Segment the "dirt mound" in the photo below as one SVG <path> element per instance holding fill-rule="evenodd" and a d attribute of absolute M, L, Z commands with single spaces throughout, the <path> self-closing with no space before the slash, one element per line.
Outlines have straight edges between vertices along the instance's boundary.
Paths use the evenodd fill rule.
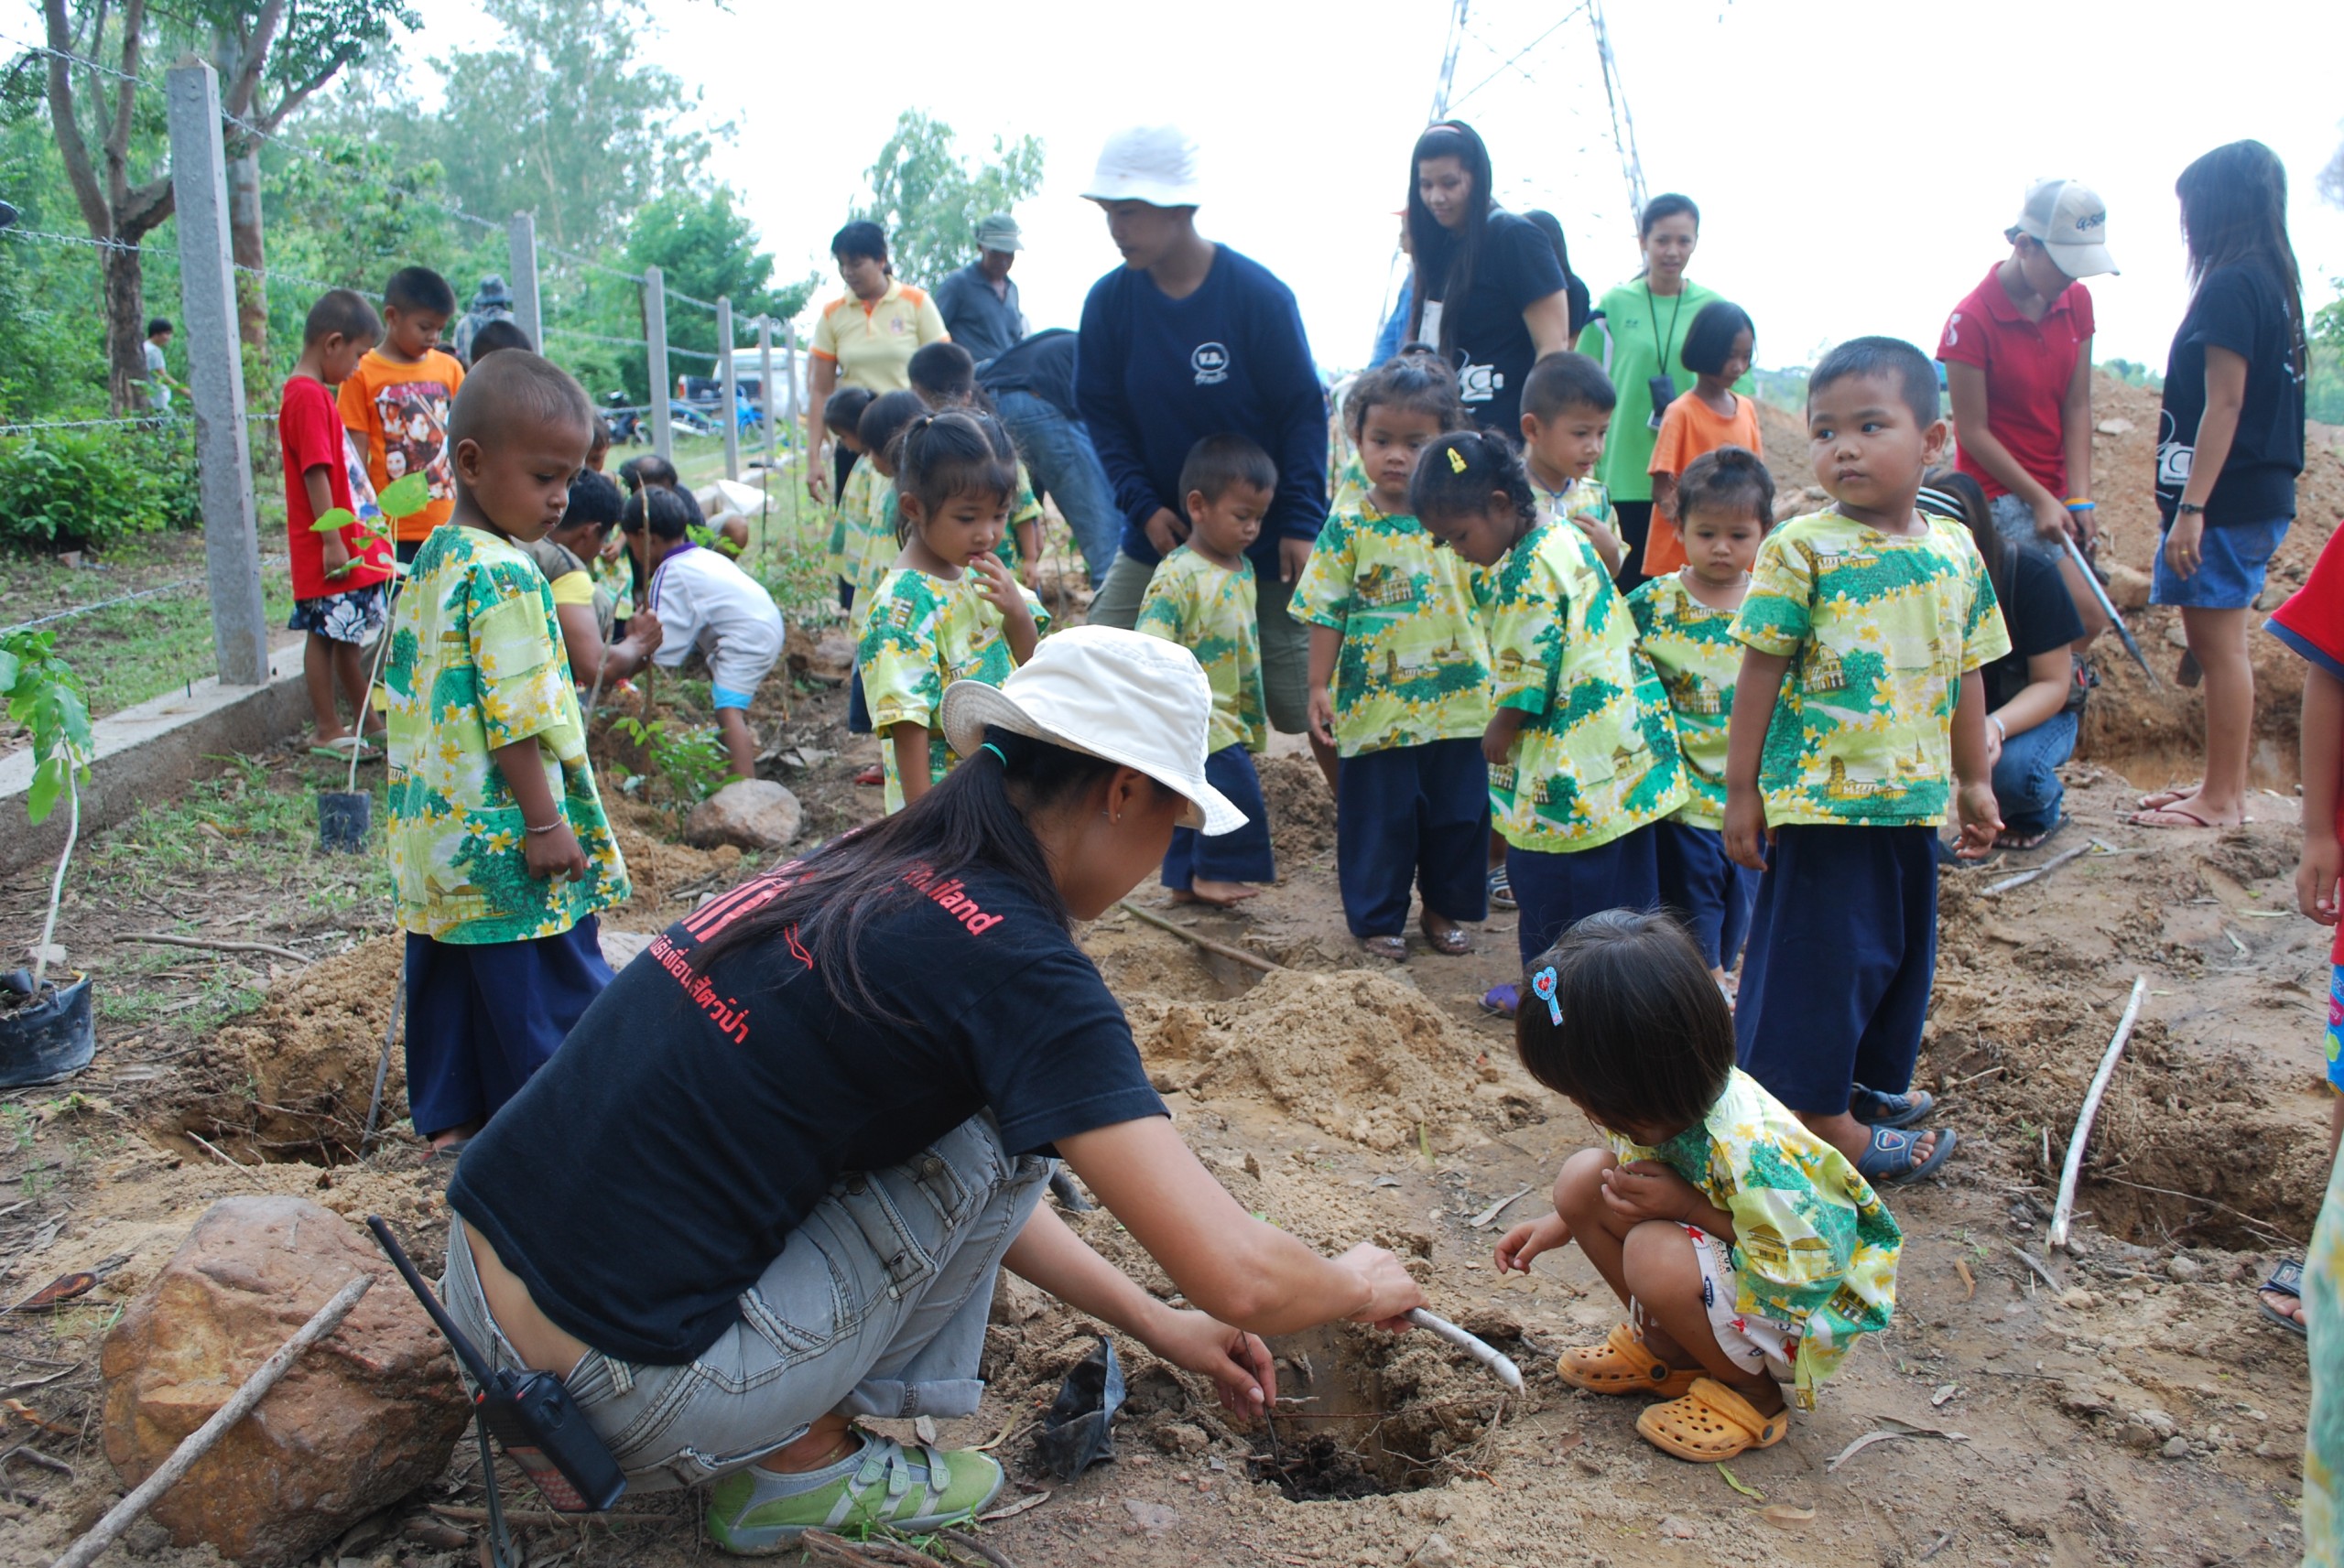
<path fill-rule="evenodd" d="M 671 840 L 676 824 L 667 813 L 605 789 L 604 797 L 616 840 L 635 894 L 626 909 L 632 914 L 670 920 L 690 904 L 700 893 L 718 891 L 729 884 L 743 853 L 732 845 L 705 850 Z"/>
<path fill-rule="evenodd" d="M 1259 1097 L 1326 1132 L 1381 1152 L 1435 1139 L 1460 1123 L 1486 1119 L 1514 1126 L 1536 1112 L 1528 1094 L 1506 1086 L 1478 1044 L 1422 993 L 1400 980 L 1370 970 L 1329 975 L 1278 972 L 1236 1000 L 1210 1005 L 1134 997 L 1127 1001 L 1141 1051 L 1161 1089 L 1185 1089 L 1203 1101 L 1232 1094 Z"/>
<path fill-rule="evenodd" d="M 183 1103 L 167 1131 L 194 1132 L 240 1158 L 337 1165 L 356 1159 L 394 993 L 400 980 L 405 937 L 394 933 L 320 960 L 277 984 L 259 1011 L 221 1029 L 202 1054 L 205 1089 Z M 403 1054 L 394 1052 L 378 1124 L 390 1126 L 406 1116 Z"/>
<path fill-rule="evenodd" d="M 1258 771 L 1270 821 L 1274 849 L 1284 876 L 1298 871 L 1303 863 L 1332 853 L 1336 845 L 1336 808 L 1316 761 L 1306 755 L 1287 754 L 1260 758 Z"/>

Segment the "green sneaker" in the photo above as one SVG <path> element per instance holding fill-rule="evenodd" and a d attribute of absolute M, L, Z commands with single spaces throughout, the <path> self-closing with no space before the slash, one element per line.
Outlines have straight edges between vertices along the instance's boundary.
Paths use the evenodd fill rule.
<path fill-rule="evenodd" d="M 840 1531 L 864 1526 L 916 1532 L 962 1522 L 991 1503 L 1005 1483 L 1003 1469 L 990 1455 L 972 1449 L 946 1453 L 925 1444 L 909 1450 L 893 1440 L 865 1432 L 863 1452 L 838 1465 L 800 1476 L 780 1476 L 751 1466 L 726 1476 L 714 1485 L 705 1523 L 711 1538 L 723 1551 L 741 1555 L 769 1555 L 789 1551 L 808 1528 Z M 816 1484 L 793 1492 L 780 1489 L 793 1482 Z"/>

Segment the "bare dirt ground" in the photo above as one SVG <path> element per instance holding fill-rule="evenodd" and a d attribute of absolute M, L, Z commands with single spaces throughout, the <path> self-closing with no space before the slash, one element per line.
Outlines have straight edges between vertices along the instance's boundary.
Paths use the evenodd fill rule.
<path fill-rule="evenodd" d="M 1602 1336 L 1619 1309 L 1575 1251 L 1501 1283 L 1488 1256 L 1505 1223 L 1541 1212 L 1556 1169 L 1590 1130 L 1520 1072 L 1506 1027 L 1480 1014 L 1479 993 L 1514 972 L 1511 915 L 1479 929 L 1476 954 L 1370 968 L 1345 935 L 1333 886 L 1333 812 L 1307 759 L 1279 755 L 1265 769 L 1283 881 L 1241 914 L 1174 909 L 1146 887 L 1133 901 L 1292 970 L 1264 976 L 1117 914 L 1084 932 L 1189 1143 L 1248 1207 L 1318 1246 L 1378 1239 L 1412 1260 L 1436 1306 L 1515 1356 L 1530 1381 L 1520 1400 L 1429 1339 L 1348 1329 L 1286 1341 L 1277 1453 L 1329 1498 L 1298 1502 L 1257 1475 L 1269 1435 L 1228 1428 L 1195 1381 L 1121 1344 L 1132 1391 L 1115 1462 L 1065 1486 L 1036 1474 L 1029 1427 L 1095 1328 L 1015 1282 L 996 1298 L 984 1409 L 940 1433 L 948 1444 L 1000 1441 L 1019 1498 L 1049 1496 L 982 1537 L 1021 1568 L 1092 1563 L 1403 1564 L 1438 1533 L 1457 1563 L 2230 1563 L 2293 1561 L 2306 1389 L 2303 1345 L 2258 1315 L 2252 1282 L 2307 1237 L 2320 1195 L 2326 934 L 2294 913 L 2293 673 L 2264 651 L 2268 789 L 2241 829 L 2175 834 L 2122 824 L 2139 788 L 2187 776 L 2196 700 L 2155 694 L 2111 652 L 2068 797 L 2078 821 L 2046 850 L 1947 877 L 1938 984 L 1920 1070 L 1963 1142 L 1943 1180 L 1889 1195 L 1906 1236 L 1895 1325 L 1861 1347 L 1780 1446 L 1719 1469 L 1670 1460 L 1633 1434 L 1634 1403 L 1572 1392 L 1553 1377 L 1553 1351 Z M 307 799 L 323 774 L 293 751 L 261 759 L 94 841 L 73 876 L 62 937 L 110 995 L 97 1062 L 75 1082 L 0 1097 L 0 1303 L 76 1268 L 104 1274 L 96 1292 L 61 1313 L 0 1315 L 1 1452 L 22 1444 L 72 1471 L 0 1453 L 0 1568 L 47 1562 L 119 1493 L 96 1442 L 98 1340 L 211 1200 L 241 1192 L 298 1192 L 348 1216 L 384 1213 L 425 1253 L 445 1240 L 445 1208 L 403 1129 L 357 1156 L 396 961 L 375 870 L 311 857 Z M 529 1562 L 667 1565 L 716 1558 L 686 1497 L 630 1498 L 607 1522 L 526 1526 Z M 806 801 L 810 842 L 878 809 L 850 776 L 876 749 L 844 734 L 839 692 L 800 693 L 775 769 Z M 610 929 L 652 931 L 755 863 L 670 842 L 667 813 L 630 804 L 624 844 L 638 892 Z M 2076 1255 L 2046 1260 L 2042 1236 L 2069 1127 L 2134 976 L 2148 977 L 2146 1013 L 2091 1140 Z M 394 1513 L 394 1534 L 344 1557 L 373 1568 L 466 1563 L 480 1476 L 467 1447 L 440 1483 Z M 2101 481 L 2115 559 L 2143 570 L 2155 533 L 2137 481 L 2155 415 L 2103 386 Z M 2319 431 L 2301 521 L 2273 576 L 2292 587 L 2344 508 L 2344 460 Z M 156 931 L 283 946 L 317 961 L 117 943 Z M 1077 1220 L 1092 1242 L 1160 1291 L 1170 1285 L 1101 1213 Z M 146 1525 L 117 1552 L 176 1568 L 215 1561 Z M 0 889 L 0 929 L 29 928 L 43 888 L 29 875 Z M 2105 848 L 2001 894 L 1993 882 L 2089 839 Z M 2134 617 L 2162 675 L 2172 668 L 2160 611 Z M 1785 430 L 1774 460 L 1788 474 L 1803 448 Z M 403 1112 L 395 1066 L 385 1122 Z"/>

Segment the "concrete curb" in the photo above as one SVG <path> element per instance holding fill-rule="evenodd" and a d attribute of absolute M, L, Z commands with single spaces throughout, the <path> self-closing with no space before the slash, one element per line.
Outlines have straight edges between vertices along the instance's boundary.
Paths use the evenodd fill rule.
<path fill-rule="evenodd" d="M 190 781 L 219 770 L 218 757 L 260 752 L 301 729 L 309 717 L 302 670 L 304 642 L 297 638 L 271 650 L 266 681 L 260 687 L 226 687 L 212 677 L 96 720 L 91 779 L 81 791 L 81 827 L 84 835 L 127 820 L 143 806 L 174 799 Z M 34 863 L 53 861 L 62 845 L 66 816 L 60 808 L 37 829 L 27 827 L 23 806 L 34 767 L 28 746 L 0 759 L 0 875 L 12 874 Z"/>

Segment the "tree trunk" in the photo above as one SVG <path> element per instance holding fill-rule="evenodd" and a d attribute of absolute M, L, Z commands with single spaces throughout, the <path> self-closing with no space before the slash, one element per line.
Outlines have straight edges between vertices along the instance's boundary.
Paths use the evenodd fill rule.
<path fill-rule="evenodd" d="M 105 313 L 111 411 L 119 416 L 146 411 L 148 390 L 144 355 L 143 257 L 136 245 L 126 244 L 119 248 L 108 247 L 100 251 Z"/>
<path fill-rule="evenodd" d="M 255 269 L 239 274 L 236 279 L 239 338 L 250 351 L 246 358 L 263 365 L 266 362 L 268 318 L 265 282 L 256 273 L 264 266 L 263 220 L 260 188 L 260 171 L 256 153 L 249 152 L 227 162 L 227 174 L 233 259 L 239 267 Z"/>

